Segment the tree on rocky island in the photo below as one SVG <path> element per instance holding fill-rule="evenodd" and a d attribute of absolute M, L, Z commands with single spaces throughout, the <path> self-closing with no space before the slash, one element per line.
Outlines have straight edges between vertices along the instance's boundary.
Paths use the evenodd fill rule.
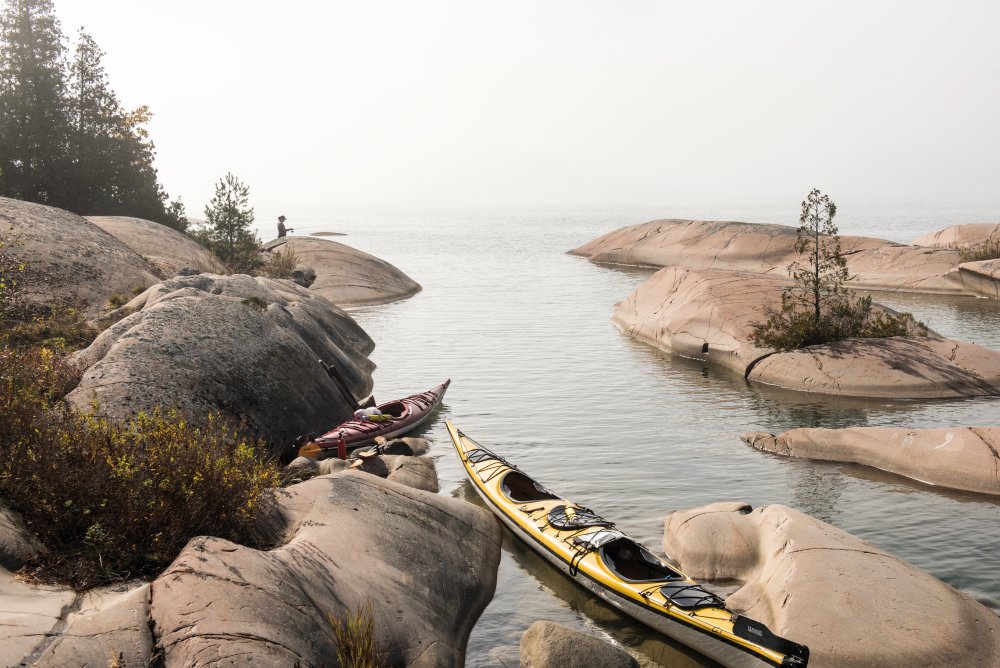
<path fill-rule="evenodd" d="M 197 240 L 208 247 L 234 271 L 241 272 L 249 271 L 259 263 L 257 258 L 260 242 L 251 228 L 254 218 L 253 208 L 249 206 L 249 188 L 231 173 L 227 173 L 216 185 L 215 194 L 205 209 L 205 224 L 191 231 L 191 235 Z"/>
<path fill-rule="evenodd" d="M 803 202 L 795 248 L 800 256 L 788 266 L 788 273 L 796 284 L 783 292 L 780 310 L 765 306 L 766 321 L 754 323 L 751 339 L 756 345 L 782 350 L 791 350 L 848 338 L 883 338 L 895 336 L 927 336 L 927 326 L 908 313 L 896 313 L 874 305 L 870 296 L 857 297 L 846 287 L 851 278 L 842 250 L 838 229 L 834 222 L 837 209 L 833 201 L 814 188 Z"/>

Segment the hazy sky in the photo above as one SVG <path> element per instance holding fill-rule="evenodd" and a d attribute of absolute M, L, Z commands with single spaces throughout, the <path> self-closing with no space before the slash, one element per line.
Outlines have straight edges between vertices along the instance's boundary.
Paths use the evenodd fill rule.
<path fill-rule="evenodd" d="M 218 178 L 229 169 L 249 184 L 258 211 L 417 206 L 421 205 L 620 206 L 692 201 L 743 203 L 799 202 L 812 186 L 820 187 L 840 204 L 1000 207 L 1000 1 L 948 2 L 676 2 L 664 0 L 345 1 L 159 0 L 55 0 L 64 30 L 70 37 L 83 24 L 103 47 L 112 84 L 127 106 L 150 105 L 161 179 L 171 196 L 182 195 L 191 214 L 198 215 Z"/>

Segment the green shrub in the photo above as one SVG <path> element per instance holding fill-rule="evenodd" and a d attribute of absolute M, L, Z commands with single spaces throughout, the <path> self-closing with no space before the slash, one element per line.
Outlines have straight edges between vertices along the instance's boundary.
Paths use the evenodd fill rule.
<path fill-rule="evenodd" d="M 121 293 L 113 293 L 109 298 L 108 303 L 111 309 L 116 309 L 121 307 L 128 303 L 129 299 L 127 296 Z"/>
<path fill-rule="evenodd" d="M 155 575 L 174 558 L 192 536 L 208 534 L 251 544 L 254 517 L 269 497 L 264 491 L 279 484 L 276 465 L 264 456 L 264 444 L 247 438 L 241 429 L 218 416 L 210 416 L 203 426 L 195 426 L 175 411 L 142 414 L 121 422 L 80 413 L 65 406 L 61 400 L 77 383 L 80 374 L 49 348 L 21 349 L 0 347 L 0 494 L 50 551 L 25 567 L 25 572 L 45 582 L 59 582 L 81 589 L 135 577 Z"/>
<path fill-rule="evenodd" d="M 271 253 L 270 260 L 261 269 L 262 273 L 271 278 L 285 279 L 291 278 L 292 274 L 299 262 L 298 257 L 290 247 L 284 251 L 278 250 Z"/>
<path fill-rule="evenodd" d="M 816 321 L 814 312 L 810 306 L 795 298 L 791 291 L 786 291 L 782 296 L 782 306 L 780 310 L 769 308 L 765 309 L 766 320 L 752 325 L 751 341 L 756 345 L 782 351 L 787 351 L 849 338 L 884 338 L 898 336 L 926 336 L 929 330 L 924 323 L 918 321 L 909 313 L 898 313 L 874 306 L 871 296 L 857 297 L 847 293 L 823 302 L 820 319 Z"/>
<path fill-rule="evenodd" d="M 342 618 L 330 617 L 330 622 L 333 628 L 337 644 L 338 661 L 341 668 L 382 668 L 384 662 L 377 650 L 374 631 L 375 623 L 370 604 L 366 604 L 354 613 Z"/>
<path fill-rule="evenodd" d="M 1000 258 L 1000 238 L 996 239 L 991 239 L 981 243 L 962 247 L 958 247 L 960 254 L 960 260 L 963 262 L 974 262 Z"/>
<path fill-rule="evenodd" d="M 77 308 L 66 306 L 53 306 L 44 314 L 35 314 L 26 320 L 11 321 L 3 336 L 9 344 L 20 347 L 35 346 L 44 346 L 63 351 L 77 350 L 88 346 L 99 333 L 98 329 L 91 325 Z"/>

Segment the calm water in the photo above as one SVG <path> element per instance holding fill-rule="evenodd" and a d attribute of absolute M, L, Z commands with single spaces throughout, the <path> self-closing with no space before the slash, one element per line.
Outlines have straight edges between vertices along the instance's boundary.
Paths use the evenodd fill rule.
<path fill-rule="evenodd" d="M 475 500 L 444 430 L 445 417 L 565 497 L 592 507 L 655 551 L 661 551 L 663 517 L 672 510 L 724 500 L 786 504 L 828 521 L 908 560 L 995 607 L 1000 606 L 1000 504 L 986 497 L 945 491 L 861 467 L 784 459 L 755 451 L 738 440 L 740 431 L 779 431 L 802 426 L 892 425 L 914 427 L 1000 424 L 1000 399 L 923 402 L 841 401 L 749 385 L 739 375 L 668 355 L 621 335 L 609 322 L 613 307 L 652 272 L 599 267 L 564 252 L 617 227 L 663 216 L 661 211 L 579 213 L 396 213 L 317 216 L 294 226 L 301 232 L 328 230 L 348 233 L 339 240 L 387 259 L 423 285 L 423 293 L 400 303 L 354 310 L 352 314 L 376 341 L 376 397 L 387 399 L 427 389 L 449 376 L 454 379 L 443 409 L 428 430 L 444 494 Z M 643 663 L 699 666 L 711 664 L 623 617 L 594 599 L 508 536 L 499 570 L 496 596 L 474 629 L 467 652 L 469 666 L 517 666 L 519 637 L 535 619 L 548 619 L 610 636 L 631 647 Z M 913 313 L 943 334 L 1000 350 L 1000 305 L 986 300 L 879 295 L 876 300 Z M 975 211 L 917 212 L 902 215 L 871 212 L 841 220 L 841 232 L 905 240 L 954 223 L 987 221 L 990 215 Z M 796 224 L 796 209 L 786 211 L 678 210 L 684 216 Z"/>

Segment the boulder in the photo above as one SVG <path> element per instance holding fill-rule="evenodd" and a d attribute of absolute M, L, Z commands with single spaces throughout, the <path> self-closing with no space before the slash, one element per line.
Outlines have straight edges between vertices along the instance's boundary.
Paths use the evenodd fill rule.
<path fill-rule="evenodd" d="M 375 645 L 386 665 L 429 666 L 463 666 L 466 643 L 473 624 L 493 596 L 501 542 L 500 526 L 490 513 L 471 504 L 411 488 L 354 471 L 311 479 L 275 494 L 276 509 L 267 530 L 278 547 L 268 551 L 251 549 L 216 538 L 195 538 L 152 586 L 152 615 L 165 667 L 250 662 L 256 666 L 339 666 L 331 618 L 346 618 L 369 606 L 374 617 Z"/>
<path fill-rule="evenodd" d="M 79 216 L 57 208 L 0 197 L 0 228 L 5 232 L 12 227 L 16 242 L 4 250 L 23 261 L 27 267 L 19 279 L 25 304 L 34 310 L 45 313 L 55 306 L 77 307 L 88 317 L 95 317 L 107 308 L 110 298 L 132 297 L 135 293 L 159 281 L 156 268 L 138 253 L 96 225 Z"/>
<path fill-rule="evenodd" d="M 599 666 L 603 668 L 639 668 L 638 662 L 626 651 L 616 644 L 553 622 L 540 620 L 533 623 L 522 636 L 520 642 L 520 664 L 522 668 L 576 668 L 584 666 Z"/>
<path fill-rule="evenodd" d="M 934 485 L 987 494 L 1000 495 L 1000 427 L 968 427 L 945 429 L 905 429 L 870 427 L 839 429 L 799 428 L 777 435 L 761 432 L 742 433 L 741 439 L 756 449 L 787 456 L 852 463 L 874 467 Z"/>
<path fill-rule="evenodd" d="M 711 580 L 738 580 L 742 585 L 726 599 L 728 606 L 768 625 L 776 634 L 810 647 L 810 667 L 827 667 L 1000 666 L 1000 617 L 981 604 L 908 563 L 837 528 L 780 504 L 755 509 L 744 503 L 721 503 L 673 513 L 666 518 L 663 547 L 692 578 Z"/>
<path fill-rule="evenodd" d="M 138 218 L 119 216 L 88 216 L 87 220 L 104 230 L 141 255 L 155 267 L 162 278 L 169 278 L 179 274 L 183 268 L 196 269 L 204 272 L 223 274 L 227 273 L 226 268 L 214 254 L 183 233 L 162 224 Z"/>
<path fill-rule="evenodd" d="M 874 397 L 892 399 L 926 399 L 983 396 L 1000 394 L 1000 353 L 974 344 L 930 336 L 917 338 L 897 337 L 878 339 L 848 339 L 798 350 L 773 354 L 758 361 L 745 375 L 749 381 L 800 391 L 848 397 Z"/>
<path fill-rule="evenodd" d="M 899 398 L 946 398 L 1000 394 L 1000 353 L 976 345 L 945 339 L 938 336 L 873 339 L 849 339 L 788 352 L 777 352 L 756 346 L 751 342 L 752 324 L 765 320 L 765 307 L 779 308 L 782 291 L 791 283 L 775 277 L 723 270 L 694 270 L 669 267 L 658 271 L 616 307 L 612 320 L 622 331 L 671 353 L 723 366 L 744 375 L 750 381 L 794 390 L 841 396 Z"/>
<path fill-rule="evenodd" d="M 409 297 L 421 290 L 421 286 L 392 265 L 385 261 L 341 243 L 315 237 L 287 237 L 266 243 L 263 248 L 265 254 L 277 251 L 294 251 L 302 270 L 311 269 L 315 277 L 309 288 L 341 307 L 388 303 Z"/>
<path fill-rule="evenodd" d="M 800 256 L 795 250 L 796 228 L 790 226 L 671 219 L 654 221 L 613 231 L 569 252 L 599 263 L 738 271 L 787 277 L 787 266 Z M 989 285 L 987 280 L 964 282 L 959 269 L 960 257 L 958 250 L 905 245 L 868 237 L 842 236 L 841 243 L 850 273 L 855 278 L 849 283 L 851 288 L 981 296 L 995 296 L 997 285 Z"/>
<path fill-rule="evenodd" d="M 388 470 L 387 479 L 414 488 L 436 493 L 440 490 L 434 461 L 427 457 L 419 457 L 400 455 L 385 455 L 380 458 L 385 459 Z"/>
<path fill-rule="evenodd" d="M 370 393 L 372 364 L 366 356 L 375 345 L 351 317 L 319 295 L 290 282 L 243 275 L 223 276 L 205 274 L 170 279 L 154 286 L 122 308 L 128 315 L 103 332 L 88 348 L 75 354 L 74 359 L 85 370 L 80 385 L 67 396 L 70 402 L 86 410 L 96 399 L 101 413 L 119 417 L 159 407 L 178 407 L 194 420 L 215 411 L 244 420 L 276 449 L 283 449 L 302 433 L 319 432 L 350 417 L 355 406 L 317 360 L 335 365 L 356 397 Z"/>
<path fill-rule="evenodd" d="M 964 224 L 954 225 L 916 238 L 911 243 L 917 246 L 940 247 L 962 247 L 980 244 L 995 239 L 1000 239 L 1000 224 L 990 223 L 979 223 L 977 224 Z"/>
<path fill-rule="evenodd" d="M 430 445 L 427 439 L 416 437 L 399 437 L 385 443 L 382 448 L 382 453 L 386 455 L 408 455 L 417 456 L 427 454 Z"/>
<path fill-rule="evenodd" d="M 958 270 L 960 279 L 968 292 L 987 298 L 1000 299 L 1000 260 L 994 259 L 960 264 Z"/>

